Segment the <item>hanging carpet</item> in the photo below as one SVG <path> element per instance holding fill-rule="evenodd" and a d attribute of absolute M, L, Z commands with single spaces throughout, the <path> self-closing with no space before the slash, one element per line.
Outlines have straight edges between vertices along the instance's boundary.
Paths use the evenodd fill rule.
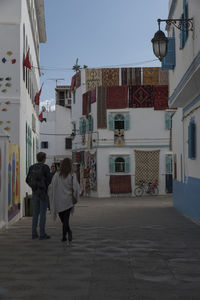
<path fill-rule="evenodd" d="M 111 175 L 110 178 L 110 193 L 118 194 L 123 193 L 130 193 L 132 192 L 131 183 L 131 175 Z"/>
<path fill-rule="evenodd" d="M 159 85 L 161 86 L 155 86 L 154 89 L 155 94 L 154 103 L 154 109 L 157 110 L 162 110 L 170 108 L 168 106 L 168 86 L 162 85 L 164 86 Z"/>
<path fill-rule="evenodd" d="M 129 89 L 129 107 L 135 108 L 146 107 L 153 107 L 154 105 L 154 86 L 150 85 L 146 85 L 148 86 L 130 86 Z"/>
<path fill-rule="evenodd" d="M 159 83 L 159 69 L 160 69 L 159 67 L 155 67 L 151 68 L 147 67 L 148 68 L 143 68 L 143 85 L 158 85 Z"/>
<path fill-rule="evenodd" d="M 91 98 L 90 102 L 93 103 L 97 102 L 96 101 L 96 87 L 92 89 L 91 92 Z"/>
<path fill-rule="evenodd" d="M 159 84 L 162 85 L 168 85 L 168 70 L 162 70 L 160 67 L 159 70 Z"/>
<path fill-rule="evenodd" d="M 100 86 L 102 87 L 98 87 L 97 92 L 97 128 L 107 128 L 107 122 L 106 105 L 106 87 Z"/>
<path fill-rule="evenodd" d="M 148 184 L 149 182 L 153 182 L 156 180 L 160 181 L 159 180 L 159 160 L 160 150 L 149 151 L 145 151 L 135 150 L 135 185 L 139 185 L 141 180 Z"/>
<path fill-rule="evenodd" d="M 101 80 L 102 74 L 101 69 L 85 69 L 86 83 L 86 91 L 93 89 L 95 87 L 102 85 L 102 81 Z"/>
<path fill-rule="evenodd" d="M 127 108 L 128 106 L 128 87 L 126 86 L 110 86 L 108 87 L 107 88 L 107 108 L 110 109 L 116 109 Z"/>
<path fill-rule="evenodd" d="M 119 86 L 119 69 L 117 68 L 106 68 L 102 69 L 102 86 Z"/>
<path fill-rule="evenodd" d="M 122 68 L 121 71 L 121 84 L 124 85 L 141 85 L 141 68 Z"/>

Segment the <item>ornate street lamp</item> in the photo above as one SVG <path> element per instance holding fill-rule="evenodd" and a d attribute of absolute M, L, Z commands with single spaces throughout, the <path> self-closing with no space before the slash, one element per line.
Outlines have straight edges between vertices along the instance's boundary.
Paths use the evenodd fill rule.
<path fill-rule="evenodd" d="M 159 28 L 159 29 L 155 34 L 152 40 L 151 41 L 153 45 L 153 51 L 156 57 L 158 57 L 160 61 L 166 56 L 167 52 L 168 40 L 163 31 L 160 30 L 160 22 L 166 22 L 166 23 L 169 27 L 171 24 L 173 25 L 177 28 L 182 31 L 193 31 L 193 19 L 186 19 L 182 18 L 184 19 L 162 19 L 164 20 L 159 19 L 157 20 Z M 178 25 L 177 23 L 178 21 Z"/>

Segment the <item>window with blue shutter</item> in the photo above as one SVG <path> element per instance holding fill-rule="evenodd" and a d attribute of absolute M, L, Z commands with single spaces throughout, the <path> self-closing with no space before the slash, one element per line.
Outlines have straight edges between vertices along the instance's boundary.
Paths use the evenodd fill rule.
<path fill-rule="evenodd" d="M 88 130 L 89 132 L 93 132 L 93 117 L 90 115 L 88 119 Z"/>
<path fill-rule="evenodd" d="M 83 133 L 83 132 L 82 119 L 81 121 L 80 119 L 79 126 L 79 132 L 81 136 Z"/>
<path fill-rule="evenodd" d="M 173 70 L 175 66 L 175 38 L 174 36 L 172 37 L 168 37 L 168 47 L 167 54 L 162 60 L 162 70 Z"/>
<path fill-rule="evenodd" d="M 113 118 L 112 114 L 109 114 L 109 130 L 114 130 L 114 116 Z"/>
<path fill-rule="evenodd" d="M 85 120 L 86 124 L 86 133 L 90 132 L 89 131 L 89 119 L 87 119 Z"/>
<path fill-rule="evenodd" d="M 82 121 L 82 133 L 85 134 L 86 132 L 86 120 L 84 118 Z"/>
<path fill-rule="evenodd" d="M 165 168 L 166 174 L 172 174 L 172 155 L 166 155 L 165 160 Z"/>
<path fill-rule="evenodd" d="M 196 157 L 196 125 L 193 118 L 192 120 L 191 118 L 191 120 L 188 127 L 188 157 L 191 159 L 195 159 Z"/>
<path fill-rule="evenodd" d="M 115 173 L 115 161 L 113 157 L 109 157 L 109 172 L 111 173 Z"/>
<path fill-rule="evenodd" d="M 170 130 L 172 127 L 172 113 L 170 112 L 166 112 L 165 115 L 165 129 Z"/>
<path fill-rule="evenodd" d="M 188 38 L 188 33 L 187 26 L 188 28 L 187 24 L 182 23 L 181 25 L 180 36 L 180 49 L 183 49 L 185 45 Z M 186 0 L 183 0 L 183 14 L 181 15 L 181 19 L 188 19 L 188 2 L 187 4 Z"/>
<path fill-rule="evenodd" d="M 126 114 L 125 117 L 124 126 L 124 130 L 129 130 L 130 128 L 130 118 L 129 114 Z"/>
<path fill-rule="evenodd" d="M 130 157 L 128 156 L 111 156 L 109 159 L 109 169 L 110 173 L 129 173 L 130 171 Z"/>
<path fill-rule="evenodd" d="M 130 157 L 125 157 L 125 173 L 129 173 L 130 171 Z"/>

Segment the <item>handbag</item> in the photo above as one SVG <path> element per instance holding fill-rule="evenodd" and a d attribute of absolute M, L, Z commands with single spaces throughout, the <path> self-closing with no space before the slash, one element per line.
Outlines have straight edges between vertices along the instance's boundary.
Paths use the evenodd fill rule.
<path fill-rule="evenodd" d="M 74 206 L 77 202 L 77 199 L 75 195 L 75 192 L 73 186 L 73 174 L 72 177 L 72 202 Z"/>

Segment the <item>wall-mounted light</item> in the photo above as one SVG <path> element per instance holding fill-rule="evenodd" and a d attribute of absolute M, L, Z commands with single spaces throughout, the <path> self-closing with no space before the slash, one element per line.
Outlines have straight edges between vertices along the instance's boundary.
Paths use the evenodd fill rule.
<path fill-rule="evenodd" d="M 187 19 L 181 18 L 183 19 L 159 19 L 157 20 L 159 29 L 155 34 L 152 40 L 151 41 L 153 45 L 153 51 L 156 57 L 158 57 L 161 62 L 164 56 L 165 57 L 167 53 L 168 41 L 168 40 L 163 31 L 160 30 L 160 23 L 162 22 L 166 22 L 167 26 L 173 25 L 177 28 L 182 31 L 193 31 L 193 19 Z"/>

